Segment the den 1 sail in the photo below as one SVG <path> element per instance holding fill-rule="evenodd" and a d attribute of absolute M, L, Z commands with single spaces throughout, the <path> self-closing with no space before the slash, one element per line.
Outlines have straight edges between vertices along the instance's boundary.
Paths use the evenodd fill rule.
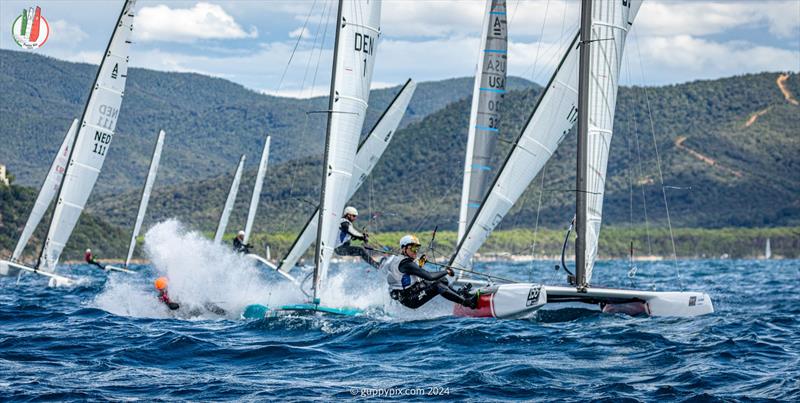
<path fill-rule="evenodd" d="M 37 270 L 50 273 L 54 271 L 63 250 L 84 208 L 99 175 L 113 139 L 125 89 L 128 68 L 130 40 L 133 28 L 133 8 L 136 0 L 125 0 L 112 35 L 99 67 L 95 81 L 80 120 L 80 124 L 56 202 L 56 206 L 37 265 Z"/>
<path fill-rule="evenodd" d="M 500 113 L 506 90 L 507 67 L 507 37 L 506 0 L 487 0 L 478 59 L 474 84 L 468 132 L 458 230 L 458 241 L 464 236 L 468 223 L 472 221 L 486 194 L 493 173 L 492 160 L 494 156 L 500 129 Z"/>
<path fill-rule="evenodd" d="M 380 33 L 380 20 L 381 2 L 376 0 L 348 0 L 339 2 L 336 24 L 336 34 L 328 113 L 327 130 L 321 192 L 313 282 L 314 298 L 319 298 L 333 254 L 338 228 L 336 224 L 342 213 L 353 178 L 354 162 L 361 132 L 367 109 L 378 38 Z"/>
<path fill-rule="evenodd" d="M 370 132 L 359 145 L 354 163 L 352 179 L 346 199 L 350 200 L 366 179 L 379 160 L 386 149 L 402 119 L 416 88 L 416 83 L 409 79 L 384 112 Z M 317 232 L 318 218 L 319 209 L 316 209 L 306 223 L 303 229 L 281 262 L 278 268 L 282 273 L 289 273 L 303 255 L 313 243 Z"/>

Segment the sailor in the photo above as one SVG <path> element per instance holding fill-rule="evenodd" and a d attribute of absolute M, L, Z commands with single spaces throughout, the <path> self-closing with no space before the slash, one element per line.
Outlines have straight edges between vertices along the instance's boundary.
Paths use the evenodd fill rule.
<path fill-rule="evenodd" d="M 155 280 L 155 287 L 159 294 L 159 300 L 169 307 L 170 310 L 176 310 L 180 308 L 179 304 L 170 300 L 167 289 L 168 283 L 168 279 L 165 277 L 160 277 Z"/>
<path fill-rule="evenodd" d="M 378 269 L 379 265 L 369 254 L 363 246 L 355 246 L 351 245 L 351 239 L 360 240 L 366 244 L 368 241 L 368 234 L 360 232 L 352 225 L 358 216 L 358 211 L 352 205 L 345 208 L 343 216 L 340 222 L 339 233 L 337 239 L 337 245 L 334 250 L 337 255 L 344 256 L 358 256 L 367 263 Z"/>
<path fill-rule="evenodd" d="M 419 266 L 416 259 L 420 243 L 417 237 L 413 235 L 406 235 L 400 239 L 401 255 L 395 255 L 385 260 L 382 265 L 387 271 L 387 280 L 391 298 L 412 309 L 416 309 L 425 304 L 439 294 L 450 301 L 473 309 L 477 308 L 478 296 L 469 293 L 468 288 L 457 291 L 450 286 L 445 277 L 454 275 L 452 269 L 448 268 L 438 272 L 428 272 Z M 420 260 L 424 266 L 424 257 Z"/>
<path fill-rule="evenodd" d="M 237 234 L 233 241 L 233 248 L 235 252 L 246 254 L 251 254 L 252 244 L 245 244 L 244 241 L 245 232 L 240 230 Z"/>
<path fill-rule="evenodd" d="M 89 264 L 94 265 L 103 270 L 106 270 L 106 267 L 95 260 L 93 255 L 91 249 L 86 249 L 84 257 L 86 262 Z"/>

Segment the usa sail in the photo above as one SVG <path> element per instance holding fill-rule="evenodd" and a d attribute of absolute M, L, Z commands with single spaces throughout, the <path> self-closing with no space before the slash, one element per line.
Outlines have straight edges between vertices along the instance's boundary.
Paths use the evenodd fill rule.
<path fill-rule="evenodd" d="M 335 223 L 342 213 L 353 178 L 354 161 L 367 108 L 378 40 L 380 33 L 380 20 L 381 2 L 376 0 L 348 0 L 339 2 L 329 105 L 322 188 L 321 192 L 313 286 L 315 299 L 320 295 L 322 285 L 325 281 L 335 245 L 338 229 Z"/>
<path fill-rule="evenodd" d="M 11 261 L 18 261 L 24 250 L 30 238 L 43 217 L 50 204 L 55 196 L 62 181 L 67 164 L 71 148 L 73 144 L 78 125 L 78 119 L 74 119 L 52 163 L 29 216 L 24 227 L 17 244 L 12 254 Z"/>
<path fill-rule="evenodd" d="M 55 208 L 37 266 L 37 270 L 52 273 L 55 269 L 61 254 L 84 208 L 99 175 L 113 138 L 124 94 L 128 68 L 130 40 L 133 28 L 133 8 L 136 0 L 126 0 L 102 60 L 93 86 L 82 115 L 80 125 L 70 155 L 63 182 L 58 195 Z"/>
<path fill-rule="evenodd" d="M 253 224 L 260 198 L 264 177 L 267 169 L 270 147 L 271 137 L 267 135 L 258 169 L 250 204 L 245 228 L 244 243 L 247 244 L 251 233 Z"/>
<path fill-rule="evenodd" d="M 125 262 L 125 268 L 129 266 L 136 244 L 136 239 L 140 232 L 143 221 L 148 205 L 152 189 L 157 173 L 159 167 L 161 154 L 165 137 L 165 133 L 162 129 L 159 133 L 153 153 L 147 177 L 145 182 L 135 223 L 133 228 L 127 256 Z"/>
<path fill-rule="evenodd" d="M 468 133 L 458 231 L 458 241 L 464 236 L 468 223 L 472 221 L 487 191 L 493 169 L 491 162 L 494 155 L 500 128 L 500 113 L 506 90 L 507 38 L 506 0 L 488 0 L 483 20 L 482 41 L 476 68 Z"/>
<path fill-rule="evenodd" d="M 520 135 L 514 143 L 494 182 L 459 244 L 450 264 L 457 267 L 467 268 L 472 258 L 507 213 L 538 174 L 577 121 L 579 41 L 577 34 L 544 90 Z M 627 20 L 632 23 L 638 11 L 641 1 L 631 0 Z"/>
<path fill-rule="evenodd" d="M 214 238 L 214 244 L 220 244 L 224 234 L 232 211 L 234 206 L 240 182 L 246 156 L 243 154 L 240 158 L 225 204 L 220 216 L 217 229 Z"/>
<path fill-rule="evenodd" d="M 368 135 L 360 144 L 354 161 L 353 176 L 356 180 L 351 181 L 349 190 L 347 194 L 347 200 L 351 199 L 364 182 L 375 166 L 388 146 L 402 119 L 416 88 L 416 83 L 409 79 L 379 119 Z M 313 243 L 317 232 L 318 218 L 318 208 L 310 217 L 303 229 L 286 255 L 281 261 L 278 269 L 285 274 L 291 271 L 305 252 Z"/>

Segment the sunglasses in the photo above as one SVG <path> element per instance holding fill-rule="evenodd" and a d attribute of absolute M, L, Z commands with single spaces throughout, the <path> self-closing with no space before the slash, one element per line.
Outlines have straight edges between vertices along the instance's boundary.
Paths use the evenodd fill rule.
<path fill-rule="evenodd" d="M 417 252 L 419 250 L 420 246 L 421 245 L 412 245 L 407 248 L 412 252 Z"/>

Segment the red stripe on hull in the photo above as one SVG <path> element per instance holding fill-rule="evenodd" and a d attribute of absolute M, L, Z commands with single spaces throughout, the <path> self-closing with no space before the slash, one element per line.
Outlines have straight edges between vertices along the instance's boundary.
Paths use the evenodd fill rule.
<path fill-rule="evenodd" d="M 479 297 L 477 309 L 472 309 L 456 304 L 453 312 L 454 316 L 467 317 L 494 317 L 492 310 L 492 300 L 493 294 L 486 294 Z"/>

